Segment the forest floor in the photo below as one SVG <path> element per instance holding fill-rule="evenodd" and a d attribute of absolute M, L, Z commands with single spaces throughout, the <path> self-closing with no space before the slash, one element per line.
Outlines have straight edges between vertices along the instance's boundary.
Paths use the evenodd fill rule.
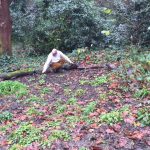
<path fill-rule="evenodd" d="M 110 59 L 110 55 L 117 58 L 108 63 L 106 61 L 105 52 L 89 54 L 84 57 L 81 65 L 87 66 L 95 64 L 100 64 L 104 67 L 97 69 L 74 70 L 57 73 L 50 73 L 40 75 L 36 74 L 29 76 L 22 77 L 8 81 L 3 81 L 3 87 L 7 85 L 7 88 L 0 87 L 0 150 L 43 150 L 117 150 L 150 150 L 150 86 L 149 73 L 142 73 L 140 66 L 137 72 L 136 62 L 132 61 L 128 58 L 120 61 L 115 53 L 107 55 L 107 59 Z M 16 82 L 17 86 L 13 86 L 14 82 Z M 18 84 L 23 82 L 23 86 Z"/>

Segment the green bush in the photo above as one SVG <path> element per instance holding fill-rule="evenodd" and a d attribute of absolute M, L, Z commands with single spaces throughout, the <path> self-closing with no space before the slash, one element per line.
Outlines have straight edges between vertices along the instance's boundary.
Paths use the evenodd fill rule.
<path fill-rule="evenodd" d="M 150 41 L 150 32 L 149 28 L 150 24 L 150 20 L 146 18 L 150 18 L 150 8 L 149 10 L 150 1 L 148 0 L 139 1 L 137 0 L 131 1 L 128 3 L 125 2 L 127 1 L 115 1 L 117 0 L 110 2 L 111 4 L 112 2 L 115 21 L 115 26 L 113 29 L 113 33 L 112 37 L 114 42 L 119 45 L 130 44 L 136 44 L 141 46 L 142 45 L 147 46 Z M 140 29 L 139 27 L 140 25 Z"/>
<path fill-rule="evenodd" d="M 79 47 L 84 47 L 88 46 L 89 47 L 92 43 L 95 44 L 100 42 L 100 31 L 102 23 L 100 21 L 100 12 L 98 8 L 93 1 L 81 0 L 70 0 L 48 1 L 45 5 L 45 1 L 39 0 L 30 4 L 33 5 L 29 7 L 27 1 L 23 3 L 24 2 L 19 2 L 11 7 L 14 24 L 13 35 L 15 40 L 22 42 L 25 46 L 30 45 L 37 53 L 40 52 L 40 53 L 49 52 L 53 47 L 57 48 L 61 50 L 71 50 L 75 49 Z M 34 9 L 31 14 L 31 8 Z"/>

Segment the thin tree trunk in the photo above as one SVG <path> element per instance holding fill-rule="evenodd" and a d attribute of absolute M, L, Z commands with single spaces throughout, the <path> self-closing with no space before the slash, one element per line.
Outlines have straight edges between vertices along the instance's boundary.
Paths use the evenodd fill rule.
<path fill-rule="evenodd" d="M 10 1 L 8 0 L 0 0 L 0 55 L 3 54 L 13 55 L 12 54 L 11 40 L 12 28 L 12 22 L 10 14 L 9 5 L 10 7 Z"/>

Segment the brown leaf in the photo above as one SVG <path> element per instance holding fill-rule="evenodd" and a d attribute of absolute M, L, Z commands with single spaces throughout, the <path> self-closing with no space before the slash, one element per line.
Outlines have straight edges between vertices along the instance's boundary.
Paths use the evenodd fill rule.
<path fill-rule="evenodd" d="M 107 112 L 104 108 L 100 108 L 96 110 L 98 114 L 99 112 L 99 114 Z"/>
<path fill-rule="evenodd" d="M 68 111 L 64 114 L 67 115 L 74 115 L 74 113 L 69 111 Z"/>
<path fill-rule="evenodd" d="M 116 98 L 111 101 L 114 103 L 120 103 L 120 99 Z"/>
<path fill-rule="evenodd" d="M 8 141 L 6 140 L 2 140 L 0 144 L 1 146 L 5 146 L 8 145 Z"/>
<path fill-rule="evenodd" d="M 25 115 L 21 115 L 19 118 L 19 120 L 23 121 L 27 119 L 28 117 Z"/>
<path fill-rule="evenodd" d="M 107 128 L 106 133 L 110 134 L 114 133 L 114 130 L 110 129 L 108 129 Z"/>
<path fill-rule="evenodd" d="M 96 112 L 92 113 L 90 113 L 89 117 L 92 117 L 100 115 Z"/>
<path fill-rule="evenodd" d="M 127 111 L 125 111 L 122 113 L 122 117 L 126 118 L 124 117 L 128 116 L 129 112 Z"/>
<path fill-rule="evenodd" d="M 95 122 L 94 124 L 91 124 L 90 127 L 96 129 L 94 128 L 98 128 L 98 126 Z"/>
<path fill-rule="evenodd" d="M 121 125 L 117 124 L 116 124 L 112 126 L 112 129 L 116 132 L 120 132 L 121 128 Z"/>
<path fill-rule="evenodd" d="M 121 148 L 125 146 L 127 143 L 127 139 L 123 137 L 121 138 L 120 138 L 117 145 L 116 146 L 117 148 Z"/>
<path fill-rule="evenodd" d="M 145 140 L 145 142 L 149 147 L 150 145 L 150 136 L 149 138 Z"/>
<path fill-rule="evenodd" d="M 96 144 L 100 144 L 104 142 L 103 141 L 102 139 L 98 139 L 96 142 Z"/>
<path fill-rule="evenodd" d="M 134 124 L 135 121 L 135 117 L 131 116 L 129 116 L 129 117 L 124 119 L 125 122 L 130 124 Z"/>
<path fill-rule="evenodd" d="M 79 101 L 78 104 L 80 105 L 84 105 L 86 103 L 82 101 Z"/>
<path fill-rule="evenodd" d="M 112 83 L 109 87 L 110 89 L 114 89 L 118 88 L 118 83 Z"/>
<path fill-rule="evenodd" d="M 96 146 L 92 146 L 91 145 L 90 150 L 104 150 L 100 147 Z"/>
<path fill-rule="evenodd" d="M 135 140 L 140 140 L 144 137 L 144 133 L 143 133 L 139 131 L 137 131 L 129 133 L 128 138 Z"/>

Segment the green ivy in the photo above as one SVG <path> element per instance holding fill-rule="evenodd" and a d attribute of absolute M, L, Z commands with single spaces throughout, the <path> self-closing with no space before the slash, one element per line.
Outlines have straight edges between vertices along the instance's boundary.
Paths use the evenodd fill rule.
<path fill-rule="evenodd" d="M 1 96 L 6 95 L 13 95 L 14 94 L 18 96 L 16 97 L 20 97 L 27 94 L 28 93 L 27 90 L 27 86 L 24 84 L 20 82 L 16 81 L 2 81 L 4 82 L 0 82 L 0 94 Z"/>

